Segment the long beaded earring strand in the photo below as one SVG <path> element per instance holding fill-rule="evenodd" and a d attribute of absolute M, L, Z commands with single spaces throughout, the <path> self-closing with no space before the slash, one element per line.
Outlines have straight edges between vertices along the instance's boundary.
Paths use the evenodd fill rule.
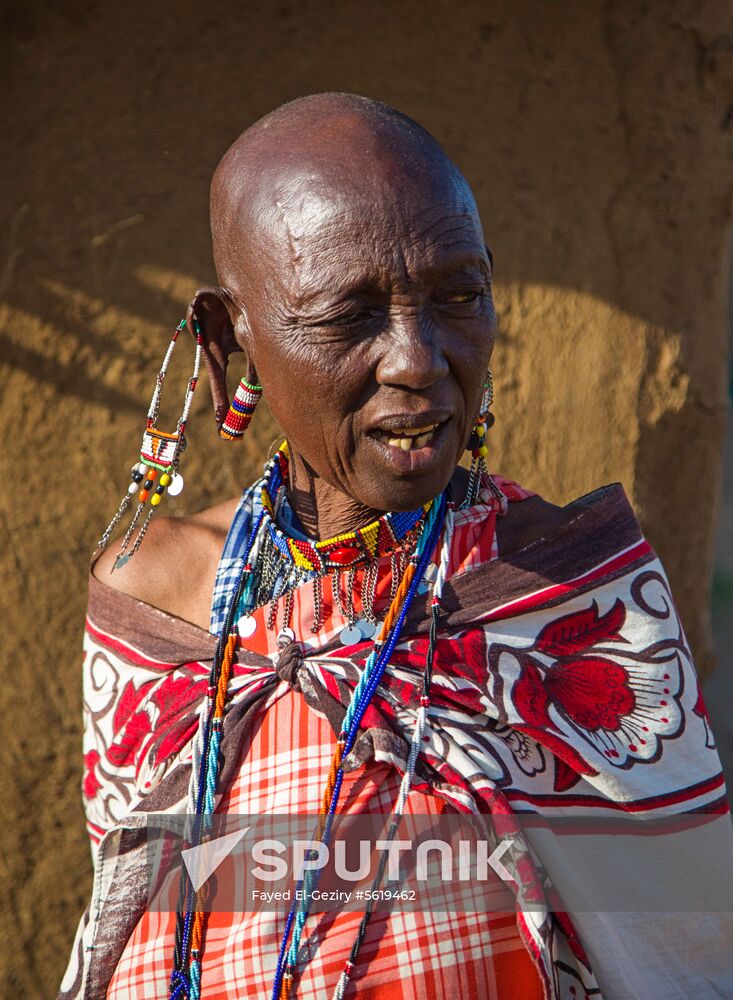
<path fill-rule="evenodd" d="M 113 569 L 121 568 L 137 551 L 143 540 L 152 516 L 166 491 L 172 496 L 178 495 L 183 487 L 183 480 L 178 471 L 180 458 L 186 446 L 185 429 L 198 379 L 202 349 L 202 338 L 198 322 L 194 320 L 196 347 L 193 372 L 188 381 L 183 407 L 174 433 L 160 431 L 157 426 L 162 390 L 172 354 L 180 334 L 187 325 L 183 319 L 174 330 L 159 372 L 149 408 L 140 451 L 140 461 L 133 466 L 131 472 L 132 480 L 116 512 L 97 545 L 98 550 L 106 548 L 113 532 L 127 510 L 134 496 L 138 494 L 138 506 L 121 544 Z M 136 526 L 149 500 L 147 514 L 133 545 L 131 551 L 127 552 Z"/>
<path fill-rule="evenodd" d="M 466 450 L 471 452 L 472 457 L 469 475 L 469 482 L 465 499 L 462 506 L 467 507 L 475 503 L 477 499 L 482 480 L 487 473 L 485 461 L 488 451 L 485 440 L 487 430 L 494 424 L 494 415 L 489 411 L 493 400 L 493 374 L 489 368 L 486 375 L 478 417 L 467 446 Z"/>

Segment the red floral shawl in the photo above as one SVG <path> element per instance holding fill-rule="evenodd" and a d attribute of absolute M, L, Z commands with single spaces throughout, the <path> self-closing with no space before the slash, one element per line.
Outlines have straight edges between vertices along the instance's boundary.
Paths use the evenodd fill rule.
<path fill-rule="evenodd" d="M 435 662 L 430 731 L 414 787 L 428 787 L 458 811 L 498 815 L 511 824 L 527 814 L 547 818 L 588 814 L 639 819 L 706 814 L 723 817 L 720 876 L 729 878 L 730 838 L 724 782 L 687 644 L 663 568 L 641 531 L 620 483 L 596 490 L 573 503 L 574 518 L 518 552 L 479 561 L 466 552 L 466 533 L 456 532 L 456 570 L 447 588 Z M 86 743 L 84 794 L 100 808 L 90 810 L 90 832 L 98 844 L 93 898 L 81 922 L 60 997 L 102 997 L 120 954 L 145 905 L 145 819 L 150 812 L 185 812 L 190 766 L 190 744 L 216 643 L 213 635 L 113 591 L 91 577 L 85 681 L 113 714 L 115 739 L 101 753 L 92 740 Z M 553 859 L 519 848 L 509 862 L 516 879 L 518 928 L 541 974 L 549 998 L 638 996 L 707 996 L 732 984 L 730 926 L 716 913 L 694 924 L 665 915 L 565 913 L 560 868 L 553 872 Z M 300 691 L 309 706 L 329 719 L 336 734 L 369 646 L 341 647 L 333 637 L 317 648 L 293 647 L 284 655 L 239 649 L 223 734 L 223 783 L 230 782 L 240 746 L 258 706 L 283 679 Z M 377 759 L 404 771 L 427 640 L 428 610 L 422 601 L 414 608 L 345 768 Z M 475 510 L 466 523 L 477 545 L 500 511 Z M 99 776 L 105 764 L 133 768 L 133 780 L 106 787 Z M 681 992 L 658 992 L 663 982 Z"/>

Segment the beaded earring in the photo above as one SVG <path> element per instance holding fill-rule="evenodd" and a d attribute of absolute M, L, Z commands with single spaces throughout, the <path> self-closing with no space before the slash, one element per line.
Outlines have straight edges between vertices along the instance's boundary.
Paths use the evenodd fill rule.
<path fill-rule="evenodd" d="M 225 419 L 218 429 L 219 436 L 223 439 L 231 441 L 241 439 L 250 423 L 257 405 L 262 395 L 262 386 L 258 384 L 252 384 L 243 377 L 238 386 Z"/>
<path fill-rule="evenodd" d="M 471 453 L 471 463 L 469 475 L 469 483 L 464 506 L 470 506 L 476 502 L 481 482 L 487 472 L 485 461 L 488 451 L 486 444 L 486 432 L 494 423 L 494 415 L 489 411 L 493 400 L 493 376 L 488 368 L 483 390 L 479 413 L 466 449 Z"/>
<path fill-rule="evenodd" d="M 194 320 L 196 346 L 193 372 L 188 381 L 183 407 L 174 432 L 164 432 L 157 427 L 161 394 L 171 357 L 180 333 L 187 325 L 183 319 L 174 331 L 156 380 L 156 384 L 150 404 L 138 462 L 131 469 L 131 481 L 114 517 L 104 532 L 97 546 L 98 550 L 106 547 L 114 530 L 137 494 L 138 506 L 125 535 L 112 570 L 122 567 L 139 549 L 154 513 L 166 492 L 173 496 L 179 495 L 183 487 L 183 479 L 179 472 L 180 458 L 186 446 L 185 429 L 198 379 L 202 349 L 202 338 L 198 323 Z M 147 508 L 147 513 L 129 553 L 127 552 L 138 521 Z"/>

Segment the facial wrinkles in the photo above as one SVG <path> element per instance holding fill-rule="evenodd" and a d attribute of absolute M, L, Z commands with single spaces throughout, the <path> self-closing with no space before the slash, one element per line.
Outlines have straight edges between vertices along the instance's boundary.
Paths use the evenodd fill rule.
<path fill-rule="evenodd" d="M 363 261 L 366 252 L 380 270 L 398 272 L 401 263 L 395 257 L 395 247 L 414 245 L 417 255 L 428 253 L 436 242 L 450 242 L 452 229 L 459 233 L 463 227 L 481 247 L 483 242 L 474 202 L 468 188 L 453 177 L 422 177 L 417 181 L 394 171 L 366 181 L 363 176 L 354 177 L 288 169 L 273 179 L 268 193 L 261 197 L 270 203 L 256 214 L 256 229 L 264 231 L 265 241 L 287 246 L 287 258 L 280 254 L 278 265 L 286 265 L 292 293 L 297 296 L 300 284 L 313 284 L 319 271 L 342 269 L 344 258 L 352 255 Z"/>
<path fill-rule="evenodd" d="M 314 320 L 344 299 L 380 293 L 407 299 L 417 291 L 437 281 L 449 279 L 454 272 L 465 273 L 480 270 L 484 276 L 489 272 L 482 243 L 471 218 L 442 217 L 421 230 L 401 231 L 394 225 L 376 226 L 372 229 L 352 227 L 344 237 L 344 225 L 322 227 L 315 237 L 301 243 L 302 251 L 297 258 L 291 256 L 287 298 L 295 319 Z M 435 274 L 436 265 L 441 266 Z"/>
<path fill-rule="evenodd" d="M 353 219 L 348 211 L 337 210 L 326 200 L 319 198 L 316 205 L 308 205 L 307 218 L 320 220 L 316 233 L 308 232 L 301 213 L 283 212 L 283 200 L 277 202 L 286 238 L 279 240 L 278 262 L 285 260 L 288 266 L 280 271 L 280 293 L 269 297 L 281 336 L 285 333 L 290 363 L 309 365 L 309 346 L 319 339 L 316 330 L 303 330 L 298 320 L 315 323 L 328 321 L 329 307 L 365 284 L 373 291 L 380 287 L 385 294 L 385 315 L 389 315 L 387 335 L 392 342 L 388 349 L 402 351 L 410 348 L 409 338 L 416 336 L 432 342 L 434 330 L 428 316 L 417 330 L 413 325 L 422 308 L 423 272 L 446 250 L 467 252 L 479 266 L 484 252 L 477 220 L 467 214 L 446 216 L 442 205 L 425 207 L 417 212 L 418 226 L 411 221 L 382 219 L 382 226 L 370 231 L 369 220 Z M 383 336 L 343 345 L 336 342 L 318 356 L 322 374 L 333 378 L 332 403 L 340 404 L 337 383 L 362 381 L 362 394 L 372 392 L 373 371 L 386 344 Z M 332 463 L 341 477 L 350 474 L 349 445 L 353 439 L 356 414 L 346 407 L 363 402 L 347 395 L 343 401 L 342 426 L 338 436 L 322 436 L 323 454 L 332 454 Z M 339 355 L 348 349 L 350 370 L 344 373 Z M 397 235 L 398 227 L 413 231 Z M 268 265 L 269 272 L 279 270 Z M 369 242 L 370 232 L 376 237 Z"/>
<path fill-rule="evenodd" d="M 321 478 L 352 499 L 368 495 L 373 506 L 378 492 L 370 475 L 375 463 L 363 439 L 377 415 L 416 413 L 430 405 L 449 405 L 458 426 L 463 424 L 480 376 L 467 375 L 466 360 L 481 339 L 440 319 L 436 324 L 426 304 L 458 271 L 463 278 L 489 269 L 481 229 L 472 199 L 453 178 L 415 184 L 393 172 L 375 187 L 311 172 L 281 177 L 278 185 L 268 184 L 248 204 L 247 255 L 252 273 L 242 283 L 253 330 L 252 347 L 280 397 L 271 399 L 276 417 L 281 414 L 283 427 Z M 414 337 L 442 352 L 446 348 L 459 367 L 443 385 L 427 391 L 375 380 L 380 357 L 418 347 Z M 385 316 L 364 334 L 340 334 L 328 326 L 335 312 L 350 310 L 352 299 L 357 312 L 363 302 Z M 326 511 L 329 493 L 317 492 Z M 312 405 L 323 398 L 322 409 Z M 423 354 L 419 363 L 429 368 Z"/>

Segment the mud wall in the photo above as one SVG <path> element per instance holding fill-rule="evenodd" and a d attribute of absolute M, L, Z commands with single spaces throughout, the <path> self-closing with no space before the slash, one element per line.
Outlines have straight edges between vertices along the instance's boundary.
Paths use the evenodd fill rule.
<path fill-rule="evenodd" d="M 610 3 L 438 3 L 223 2 L 35 3 L 6 3 L 1 28 L 5 130 L 0 217 L 0 420 L 4 473 L 0 478 L 0 607 L 3 625 L 3 683 L 0 688 L 3 887 L 9 904 L 0 978 L 15 996 L 50 996 L 58 983 L 91 880 L 80 802 L 80 645 L 88 554 L 124 486 L 166 336 L 196 286 L 212 281 L 207 218 L 208 179 L 220 155 L 240 130 L 267 110 L 297 95 L 331 88 L 380 97 L 413 115 L 441 139 L 475 188 L 496 260 L 501 336 L 494 362 L 496 397 L 491 466 L 561 503 L 612 480 L 621 480 L 666 567 L 701 669 L 712 666 L 708 608 L 725 400 L 725 282 L 733 181 L 733 51 L 730 2 Z M 216 440 L 208 398 L 201 392 L 192 417 L 186 488 L 178 509 L 188 513 L 236 492 L 254 475 L 274 432 L 261 415 L 247 445 L 229 448 Z"/>

